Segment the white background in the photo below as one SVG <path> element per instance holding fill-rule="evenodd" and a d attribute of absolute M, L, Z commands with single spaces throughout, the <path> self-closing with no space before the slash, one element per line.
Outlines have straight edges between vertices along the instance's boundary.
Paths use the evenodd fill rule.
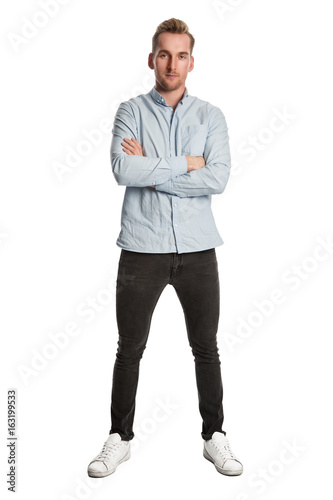
<path fill-rule="evenodd" d="M 17 498 L 52 499 L 159 498 L 205 498 L 235 500 L 319 497 L 331 491 L 330 462 L 332 442 L 331 377 L 332 295 L 333 249 L 325 249 L 322 242 L 332 241 L 332 49 L 330 1 L 278 0 L 209 1 L 125 2 L 74 0 L 63 3 L 55 14 L 41 16 L 43 1 L 21 1 L 1 3 L 1 131 L 2 147 L 0 196 L 1 318 L 1 493 L 7 493 L 7 388 L 17 389 Z M 160 22 L 171 17 L 183 18 L 195 37 L 195 68 L 186 81 L 190 93 L 221 107 L 228 121 L 233 167 L 229 183 L 223 195 L 213 197 L 213 211 L 224 245 L 217 248 L 221 289 L 221 318 L 218 332 L 224 388 L 225 429 L 232 448 L 244 464 L 244 474 L 234 478 L 222 477 L 202 455 L 201 422 L 198 411 L 193 358 L 188 345 L 182 309 L 172 286 L 165 288 L 153 316 L 148 346 L 141 364 L 132 458 L 106 479 L 90 480 L 85 472 L 88 464 L 100 450 L 110 428 L 110 390 L 117 339 L 115 311 L 115 282 L 120 249 L 116 246 L 124 188 L 117 186 L 112 174 L 109 156 L 111 133 L 107 131 L 70 172 L 58 177 L 54 164 L 66 164 L 66 154 L 106 119 L 112 121 L 119 102 L 149 91 L 154 85 L 153 72 L 146 66 L 153 33 Z M 100 309 L 90 322 L 77 311 L 95 296 Z M 61 332 L 68 345 L 57 349 L 51 336 Z M 71 321 L 77 325 L 76 336 L 63 334 Z M 280 289 L 281 304 L 272 304 L 270 295 Z M 257 141 L 250 155 L 248 141 Z M 32 31 L 31 22 L 45 25 Z M 288 117 L 273 121 L 277 112 Z M 260 312 L 258 303 L 264 304 L 266 313 Z M 164 411 L 160 403 L 172 405 Z M 269 130 L 274 123 L 280 131 Z"/>

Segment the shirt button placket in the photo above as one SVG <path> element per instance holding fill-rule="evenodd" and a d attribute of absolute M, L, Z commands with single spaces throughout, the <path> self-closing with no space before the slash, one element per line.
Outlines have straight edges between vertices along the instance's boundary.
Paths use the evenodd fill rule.
<path fill-rule="evenodd" d="M 173 196 L 172 200 L 173 214 L 173 226 L 175 238 L 175 243 L 178 238 L 179 217 L 178 210 L 178 204 L 176 201 L 176 197 Z"/>
<path fill-rule="evenodd" d="M 175 156 L 175 143 L 174 122 L 174 118 L 175 112 L 170 106 L 169 108 L 171 113 L 170 120 L 170 131 L 169 138 L 170 156 L 173 157 Z M 177 249 L 177 237 L 178 219 L 177 204 L 174 199 L 177 197 L 173 197 L 172 200 L 172 219 L 174 235 L 174 242 Z"/>

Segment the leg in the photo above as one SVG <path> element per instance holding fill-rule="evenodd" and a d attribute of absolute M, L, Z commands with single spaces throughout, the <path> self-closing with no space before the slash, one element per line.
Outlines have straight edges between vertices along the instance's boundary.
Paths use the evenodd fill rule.
<path fill-rule="evenodd" d="M 134 437 L 133 426 L 135 407 L 135 400 L 139 375 L 139 364 L 146 346 L 153 312 L 159 298 L 167 282 L 168 256 L 161 254 L 152 254 L 133 252 L 122 250 L 119 262 L 116 293 L 116 313 L 119 335 L 118 346 L 113 373 L 113 382 L 111 400 L 111 420 L 112 424 L 110 434 L 118 432 L 123 440 L 130 440 Z"/>
<path fill-rule="evenodd" d="M 199 402 L 199 409 L 203 420 L 202 435 L 204 440 L 210 439 L 215 431 L 226 433 L 222 430 L 222 426 L 224 417 L 222 404 L 223 392 L 220 364 L 216 334 L 217 336 L 220 307 L 220 297 L 218 265 L 214 248 L 200 252 L 194 252 L 182 254 L 182 259 L 180 268 L 172 283 L 180 300 L 184 313 L 189 341 L 194 357 L 196 378 Z"/>

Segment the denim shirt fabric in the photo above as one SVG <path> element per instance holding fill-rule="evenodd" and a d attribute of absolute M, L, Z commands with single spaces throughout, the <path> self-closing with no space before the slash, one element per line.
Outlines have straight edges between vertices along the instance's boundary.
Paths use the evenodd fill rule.
<path fill-rule="evenodd" d="M 164 98 L 154 86 L 151 91 L 123 102 L 119 106 L 115 116 L 112 130 L 111 153 L 112 172 L 118 185 L 126 186 L 121 215 L 121 229 L 116 244 L 121 248 L 137 252 L 158 253 L 167 253 L 171 252 L 184 253 L 204 250 L 218 246 L 224 243 L 217 229 L 211 207 L 211 195 L 224 192 L 230 173 L 230 155 L 228 129 L 224 115 L 218 107 L 196 97 L 189 95 L 187 87 L 174 112 L 172 106 L 167 105 Z M 125 154 L 121 143 L 125 138 L 136 138 L 142 147 L 143 156 Z M 187 173 L 186 155 L 205 157 L 206 166 Z"/>

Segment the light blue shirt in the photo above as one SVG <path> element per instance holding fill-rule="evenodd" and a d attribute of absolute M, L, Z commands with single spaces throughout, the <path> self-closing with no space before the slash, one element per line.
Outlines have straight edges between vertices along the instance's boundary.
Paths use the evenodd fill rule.
<path fill-rule="evenodd" d="M 217 229 L 211 207 L 211 195 L 224 192 L 230 173 L 230 155 L 228 129 L 224 115 L 218 107 L 188 94 L 187 87 L 175 110 L 165 102 L 164 97 L 154 88 L 149 92 L 125 101 L 120 104 L 115 116 L 112 130 L 111 157 L 112 170 L 118 185 L 126 186 L 121 215 L 121 229 L 116 244 L 123 249 L 137 252 L 158 253 L 167 253 L 171 252 L 184 253 L 204 250 L 218 246 L 224 243 Z M 125 138 L 135 138 L 141 144 L 144 156 L 126 154 L 121 143 Z M 188 173 L 186 155 L 204 156 L 206 166 Z"/>

